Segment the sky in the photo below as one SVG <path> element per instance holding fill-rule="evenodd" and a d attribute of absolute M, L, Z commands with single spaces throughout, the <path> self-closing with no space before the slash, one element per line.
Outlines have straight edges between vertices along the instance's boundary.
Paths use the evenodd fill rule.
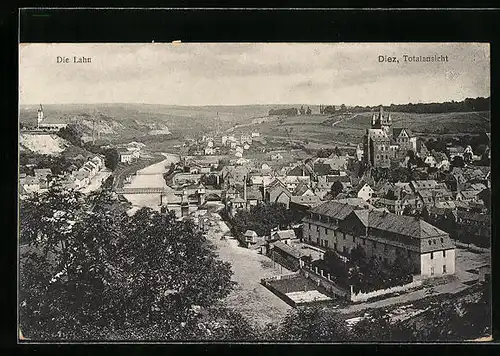
<path fill-rule="evenodd" d="M 488 43 L 243 43 L 149 43 L 145 44 L 21 44 L 19 52 L 19 76 L 20 104 L 113 103 L 140 103 L 174 105 L 232 105 L 271 104 L 382 105 L 426 102 L 460 101 L 468 97 L 490 97 L 490 51 Z M 411 56 L 448 56 L 448 62 L 404 62 L 404 54 Z M 380 62 L 379 56 L 395 56 L 400 63 Z M 91 63 L 73 63 L 75 57 L 91 58 Z M 70 63 L 57 63 L 57 56 L 69 58 Z"/>

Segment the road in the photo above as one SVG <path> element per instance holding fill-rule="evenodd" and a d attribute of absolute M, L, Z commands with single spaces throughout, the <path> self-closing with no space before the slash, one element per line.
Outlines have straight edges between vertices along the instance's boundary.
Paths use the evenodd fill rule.
<path fill-rule="evenodd" d="M 345 118 L 333 123 L 332 126 L 333 127 L 335 127 L 337 124 L 342 123 L 346 121 L 350 120 L 359 116 L 359 114 L 355 114 L 354 116 L 351 116 L 347 118 Z"/>
<path fill-rule="evenodd" d="M 233 278 L 238 284 L 231 293 L 231 294 L 222 301 L 229 307 L 236 310 L 246 317 L 248 321 L 258 327 L 262 327 L 269 323 L 278 324 L 291 308 L 290 306 L 262 285 L 260 283 L 261 278 L 290 273 L 290 271 L 273 264 L 269 258 L 252 250 L 238 246 L 238 242 L 234 239 L 221 240 L 222 232 L 218 229 L 208 232 L 209 239 L 214 243 L 220 259 L 231 264 L 233 273 Z"/>
<path fill-rule="evenodd" d="M 102 169 L 104 170 L 99 171 L 92 179 L 89 185 L 81 189 L 80 191 L 85 194 L 89 193 L 96 190 L 100 188 L 103 182 L 111 175 L 112 175 L 112 172 L 107 169 Z"/>

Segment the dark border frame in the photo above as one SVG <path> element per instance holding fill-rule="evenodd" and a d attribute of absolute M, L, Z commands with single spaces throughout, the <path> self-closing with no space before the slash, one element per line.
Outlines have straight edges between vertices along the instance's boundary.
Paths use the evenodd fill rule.
<path fill-rule="evenodd" d="M 5 51 L 10 54 L 3 57 L 6 61 L 2 67 L 7 71 L 7 95 L 4 99 L 10 115 L 4 117 L 4 121 L 12 126 L 12 132 L 17 132 L 17 102 L 18 42 L 116 42 L 169 42 L 175 40 L 186 42 L 444 42 L 491 42 L 491 92 L 494 99 L 499 80 L 496 62 L 500 58 L 499 41 L 497 31 L 500 11 L 492 9 L 411 10 L 401 8 L 397 10 L 382 9 L 372 10 L 362 10 L 358 8 L 332 10 L 318 9 L 299 10 L 267 9 L 230 10 L 216 9 L 81 9 L 65 9 L 31 8 L 31 9 L 5 11 L 6 19 L 1 25 L 8 24 L 7 40 L 12 51 Z M 12 245 L 2 251 L 8 256 L 4 260 L 10 268 L 13 283 L 8 296 L 12 298 L 13 307 L 6 308 L 6 314 L 13 319 L 6 327 L 3 339 L 17 343 L 16 320 L 17 299 L 16 242 L 12 237 L 17 229 L 15 224 L 13 234 L 5 234 Z M 13 141 L 3 152 L 13 152 L 5 156 L 13 159 L 12 170 L 17 173 L 17 157 L 12 153 L 17 152 L 15 136 L 4 131 L 2 143 Z M 7 216 L 7 221 L 15 221 L 17 213 L 17 174 L 8 174 L 2 178 L 12 177 L 13 188 L 5 191 L 12 194 L 15 209 L 13 216 Z M 494 339 L 500 339 L 498 314 L 493 308 Z M 492 266 L 496 265 L 495 252 L 499 244 L 495 242 L 496 228 L 494 224 L 492 236 Z M 492 100 L 492 115 L 498 112 L 498 100 Z M 196 345 L 195 350 L 209 351 L 213 346 Z M 465 350 L 469 347 L 449 345 L 450 351 Z M 498 274 L 493 272 L 493 292 L 497 284 Z M 30 345 L 29 349 L 44 350 L 44 345 Z M 17 345 L 18 351 L 26 351 L 28 345 Z M 495 158 L 498 147 L 494 144 L 492 150 Z M 484 2 L 474 2 L 474 6 L 485 6 Z M 495 198 L 497 188 L 493 185 L 492 193 Z M 493 203 L 493 216 L 497 210 Z M 497 299 L 493 293 L 493 306 Z M 183 1 L 175 6 L 185 6 Z M 287 5 L 295 6 L 291 0 Z M 370 350 L 381 350 L 370 346 Z M 65 344 L 60 350 L 68 349 Z"/>

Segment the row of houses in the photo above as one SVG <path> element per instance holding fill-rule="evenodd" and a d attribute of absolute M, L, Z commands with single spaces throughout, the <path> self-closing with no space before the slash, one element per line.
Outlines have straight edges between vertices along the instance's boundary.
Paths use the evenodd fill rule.
<path fill-rule="evenodd" d="M 73 189 L 81 189 L 89 185 L 91 181 L 96 175 L 101 170 L 105 168 L 104 159 L 102 156 L 97 155 L 83 163 L 81 168 L 72 171 L 59 176 L 59 182 L 64 188 Z M 30 176 L 25 174 L 20 174 L 19 184 L 20 194 L 22 197 L 34 193 L 42 193 L 46 191 L 53 180 L 54 176 L 51 169 L 46 168 L 44 169 L 34 169 L 34 176 Z"/>
<path fill-rule="evenodd" d="M 118 149 L 120 163 L 124 163 L 129 164 L 136 160 L 140 158 L 140 155 L 141 151 L 146 145 L 140 142 L 137 142 L 133 141 L 129 143 L 128 144 L 119 146 Z"/>

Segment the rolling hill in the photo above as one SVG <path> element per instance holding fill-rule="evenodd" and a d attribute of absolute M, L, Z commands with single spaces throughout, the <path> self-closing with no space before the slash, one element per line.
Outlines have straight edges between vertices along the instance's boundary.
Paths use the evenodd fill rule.
<path fill-rule="evenodd" d="M 214 130 L 228 131 L 236 134 L 256 130 L 267 136 L 286 139 L 303 140 L 324 144 L 336 143 L 355 144 L 359 142 L 366 129 L 370 127 L 372 112 L 326 115 L 315 114 L 304 116 L 275 116 L 267 117 L 269 110 L 275 108 L 301 107 L 299 105 L 257 105 L 235 106 L 177 106 L 146 104 L 70 104 L 66 105 L 44 105 L 44 111 L 47 123 L 77 123 L 86 135 L 91 135 L 94 119 L 101 120 L 98 129 L 102 138 L 108 141 L 117 141 L 138 138 L 149 139 L 157 133 L 159 141 L 166 140 L 169 136 L 178 138 L 191 137 Z M 478 134 L 491 131 L 489 112 L 468 112 L 423 114 L 392 112 L 393 127 L 408 127 L 418 135 L 430 136 L 436 135 Z M 20 122 L 35 122 L 37 106 L 22 106 L 20 112 Z M 313 112 L 318 112 L 318 107 L 311 106 Z M 264 120 L 255 120 L 262 117 Z"/>

